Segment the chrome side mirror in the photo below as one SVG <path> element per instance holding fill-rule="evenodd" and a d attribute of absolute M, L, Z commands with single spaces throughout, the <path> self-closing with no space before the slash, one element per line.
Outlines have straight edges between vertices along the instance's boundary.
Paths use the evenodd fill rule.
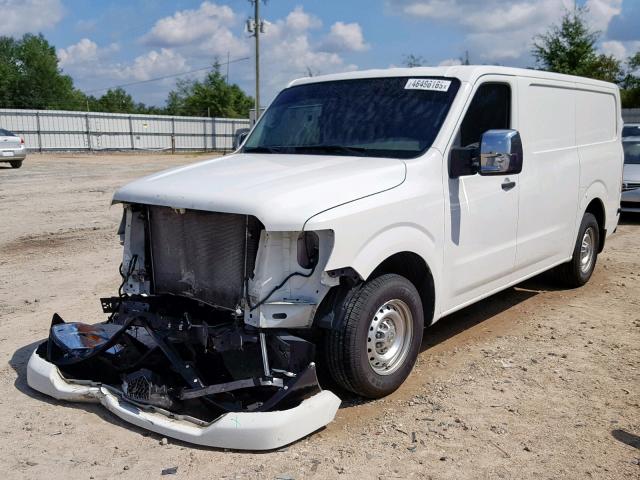
<path fill-rule="evenodd" d="M 480 150 L 480 162 L 478 172 L 481 175 L 497 175 L 516 174 L 521 172 L 523 155 L 521 138 L 519 132 L 515 130 L 488 130 L 482 136 Z"/>

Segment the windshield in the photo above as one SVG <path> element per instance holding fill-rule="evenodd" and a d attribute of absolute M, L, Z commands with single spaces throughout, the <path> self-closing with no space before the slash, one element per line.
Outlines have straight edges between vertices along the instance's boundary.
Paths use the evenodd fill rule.
<path fill-rule="evenodd" d="M 640 137 L 638 140 L 630 141 L 623 141 L 624 157 L 624 164 L 640 164 Z"/>
<path fill-rule="evenodd" d="M 249 153 L 323 154 L 411 158 L 419 155 L 431 146 L 446 116 L 461 83 L 457 79 L 393 77 L 322 82 L 291 87 L 281 92 L 262 117 L 245 144 L 243 151 Z"/>
<path fill-rule="evenodd" d="M 625 125 L 627 126 L 623 126 L 622 135 L 622 137 L 640 136 L 640 125 Z"/>

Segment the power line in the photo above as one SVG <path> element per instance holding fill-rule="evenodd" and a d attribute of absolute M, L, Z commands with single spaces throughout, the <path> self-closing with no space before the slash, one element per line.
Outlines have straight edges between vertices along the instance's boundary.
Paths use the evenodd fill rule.
<path fill-rule="evenodd" d="M 90 93 L 113 89 L 122 88 L 141 84 L 148 83 L 181 76 L 206 70 L 209 70 L 213 67 L 207 66 L 184 72 L 176 74 L 172 74 L 154 78 L 150 79 L 127 83 L 108 87 L 104 87 L 85 91 L 85 93 Z M 236 59 L 230 60 L 224 63 L 218 63 L 218 65 L 229 65 L 230 63 L 234 63 L 250 59 L 250 57 L 244 57 Z"/>

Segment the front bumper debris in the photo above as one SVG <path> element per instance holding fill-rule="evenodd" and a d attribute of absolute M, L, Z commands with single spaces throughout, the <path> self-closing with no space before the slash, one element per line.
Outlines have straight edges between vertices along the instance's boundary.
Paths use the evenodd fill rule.
<path fill-rule="evenodd" d="M 100 403 L 123 420 L 163 435 L 201 445 L 233 449 L 266 450 L 281 447 L 315 431 L 332 421 L 340 404 L 339 398 L 332 393 L 321 389 L 315 371 L 315 346 L 311 341 L 295 336 L 284 330 L 263 331 L 243 324 L 237 316 L 216 312 L 207 305 L 188 299 L 158 296 L 102 299 L 103 311 L 111 314 L 107 322 L 95 324 L 66 323 L 56 313 L 53 317 L 48 340 L 40 345 L 32 355 L 28 365 L 27 381 L 32 388 L 60 400 Z"/>
<path fill-rule="evenodd" d="M 30 387 L 53 398 L 66 401 L 99 403 L 123 420 L 158 434 L 195 444 L 213 447 L 243 450 L 266 450 L 275 449 L 291 443 L 325 426 L 332 421 L 340 404 L 340 399 L 330 391 L 322 391 L 303 401 L 296 407 L 280 411 L 260 412 L 236 412 L 223 414 L 211 423 L 200 422 L 195 419 L 177 416 L 153 407 L 145 408 L 127 401 L 115 391 L 106 386 L 89 382 L 78 383 L 67 380 L 61 376 L 56 366 L 44 359 L 34 351 L 29 361 L 27 371 L 27 380 Z"/>

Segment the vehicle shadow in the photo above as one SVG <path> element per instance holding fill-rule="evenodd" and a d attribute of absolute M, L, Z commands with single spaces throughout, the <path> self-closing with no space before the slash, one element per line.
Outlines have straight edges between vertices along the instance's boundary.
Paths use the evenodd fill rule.
<path fill-rule="evenodd" d="M 611 435 L 617 440 L 636 449 L 640 450 L 640 436 L 633 434 L 621 429 L 612 430 Z"/>

